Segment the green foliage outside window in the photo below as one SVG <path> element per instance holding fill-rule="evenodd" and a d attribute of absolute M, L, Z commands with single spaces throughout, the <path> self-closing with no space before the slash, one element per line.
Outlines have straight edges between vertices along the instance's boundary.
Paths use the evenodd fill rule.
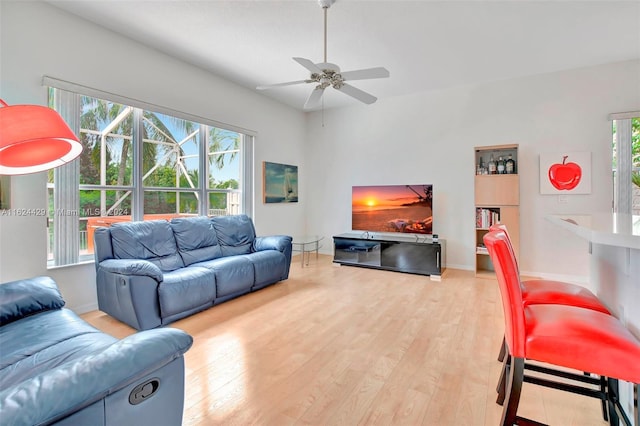
<path fill-rule="evenodd" d="M 639 169 L 639 170 L 632 172 L 632 182 L 638 187 L 640 187 L 640 118 L 633 118 L 632 121 L 632 160 L 634 168 Z"/>
<path fill-rule="evenodd" d="M 639 169 L 632 174 L 636 177 L 632 177 L 634 184 L 640 186 L 637 182 L 638 182 L 640 170 L 640 118 L 633 118 L 631 121 L 632 131 L 631 135 L 632 147 L 632 162 L 634 169 Z M 613 165 L 614 171 L 617 167 L 617 159 L 615 142 L 616 128 L 614 121 L 613 132 L 614 137 L 613 140 L 613 146 L 612 146 L 614 154 L 613 159 Z"/>
<path fill-rule="evenodd" d="M 80 185 L 126 186 L 132 186 L 134 117 L 133 108 L 86 96 L 82 98 L 81 130 L 81 141 L 85 149 L 80 158 Z M 189 169 L 184 149 L 188 146 L 197 152 L 199 124 L 173 117 L 144 110 L 142 119 L 143 147 L 143 183 L 145 188 L 197 188 L 199 184 L 198 169 Z M 214 170 L 221 170 L 236 157 L 239 148 L 240 134 L 213 127 L 208 127 L 209 162 L 210 166 L 209 189 L 239 189 L 238 179 L 216 181 Z M 80 190 L 80 209 L 83 217 L 109 215 L 109 208 L 117 206 L 117 211 L 131 212 L 131 198 L 125 190 L 103 191 Z M 144 214 L 156 213 L 198 212 L 198 201 L 193 192 L 144 191 Z M 226 209 L 225 193 L 222 197 L 213 197 L 212 209 Z M 106 211 L 101 207 L 101 194 L 106 198 Z M 102 154 L 101 137 L 106 141 L 106 150 Z M 104 167 L 104 177 L 101 181 L 101 166 Z M 193 168 L 193 158 L 190 163 Z"/>
<path fill-rule="evenodd" d="M 48 173 L 47 193 L 49 210 L 48 219 L 49 229 L 48 260 L 57 261 L 56 247 L 61 247 L 63 255 L 68 244 L 76 244 L 69 237 L 78 237 L 81 256 L 91 254 L 91 231 L 98 223 L 110 223 L 92 219 L 104 216 L 121 216 L 123 220 L 131 220 L 134 215 L 134 204 L 145 215 L 203 214 L 218 215 L 242 213 L 243 201 L 241 188 L 242 160 L 239 156 L 244 135 L 237 132 L 176 117 L 69 92 L 49 88 L 49 104 L 53 109 L 59 102 L 71 119 L 80 118 L 78 137 L 83 146 L 83 151 L 78 161 L 79 171 L 79 183 L 74 177 L 58 176 L 52 169 Z M 59 219 L 63 217 L 76 218 L 79 235 L 56 234 L 53 229 L 64 222 L 73 224 L 74 219 Z M 135 167 L 140 167 L 139 176 L 142 181 L 142 193 L 138 194 L 134 173 L 138 178 Z M 77 200 L 74 194 L 65 195 L 75 188 L 79 191 Z M 75 104 L 75 96 L 79 96 L 80 102 Z M 207 167 L 202 155 L 206 155 Z"/>

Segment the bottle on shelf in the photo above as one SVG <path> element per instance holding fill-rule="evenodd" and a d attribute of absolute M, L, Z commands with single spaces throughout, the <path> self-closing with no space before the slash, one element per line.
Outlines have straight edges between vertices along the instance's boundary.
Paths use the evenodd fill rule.
<path fill-rule="evenodd" d="M 479 160 L 479 162 L 476 168 L 476 174 L 479 175 L 483 174 L 484 172 L 484 166 L 482 157 L 480 157 Z"/>
<path fill-rule="evenodd" d="M 509 154 L 507 161 L 506 159 L 505 170 L 507 174 L 515 174 L 516 172 L 515 166 L 515 162 L 513 159 L 511 154 Z"/>
<path fill-rule="evenodd" d="M 491 174 L 496 174 L 497 172 L 496 163 L 492 154 L 490 157 L 490 159 L 488 165 L 488 173 Z"/>
<path fill-rule="evenodd" d="M 505 172 L 505 161 L 504 161 L 502 156 L 500 156 L 497 163 L 497 173 L 500 174 L 504 174 Z"/>

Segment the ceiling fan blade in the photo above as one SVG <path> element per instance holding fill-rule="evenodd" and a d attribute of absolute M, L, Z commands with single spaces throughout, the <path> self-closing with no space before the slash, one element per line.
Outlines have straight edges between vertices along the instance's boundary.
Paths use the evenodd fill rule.
<path fill-rule="evenodd" d="M 318 86 L 311 92 L 307 100 L 304 105 L 304 109 L 311 109 L 316 107 L 319 106 L 320 100 L 323 94 L 324 90 L 324 89 Z"/>
<path fill-rule="evenodd" d="M 257 90 L 265 90 L 273 88 L 286 86 L 299 84 L 312 82 L 312 80 L 300 80 L 298 81 L 294 81 L 282 83 L 267 85 L 261 85 L 256 87 Z"/>
<path fill-rule="evenodd" d="M 389 71 L 382 67 L 377 67 L 373 68 L 350 71 L 340 73 L 345 81 L 358 80 L 368 79 L 383 78 L 388 78 L 390 75 Z"/>
<path fill-rule="evenodd" d="M 293 59 L 308 70 L 313 73 L 322 74 L 323 71 L 319 68 L 311 61 L 307 59 L 298 57 L 294 57 Z"/>
<path fill-rule="evenodd" d="M 369 104 L 374 103 L 377 99 L 376 97 L 365 92 L 357 88 L 346 83 L 345 83 L 339 88 L 336 89 L 364 103 Z"/>

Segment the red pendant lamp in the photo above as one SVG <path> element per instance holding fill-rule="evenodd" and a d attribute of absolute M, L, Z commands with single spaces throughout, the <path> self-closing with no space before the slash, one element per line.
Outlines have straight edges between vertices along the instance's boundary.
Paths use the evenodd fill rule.
<path fill-rule="evenodd" d="M 60 166 L 73 160 L 79 156 L 82 151 L 82 145 L 77 137 L 57 112 L 50 108 L 37 105 L 17 105 L 9 106 L 0 98 L 0 175 L 16 175 L 32 173 L 48 170 Z"/>

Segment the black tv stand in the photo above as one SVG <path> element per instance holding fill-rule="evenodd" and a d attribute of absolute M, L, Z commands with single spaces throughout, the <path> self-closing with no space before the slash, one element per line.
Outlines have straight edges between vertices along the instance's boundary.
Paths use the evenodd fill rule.
<path fill-rule="evenodd" d="M 434 243 L 430 236 L 414 234 L 402 234 L 394 235 L 363 232 L 353 232 L 334 236 L 334 263 L 345 265 L 364 267 L 431 276 L 435 279 L 440 276 L 444 268 L 443 250 L 445 242 L 440 239 Z"/>

